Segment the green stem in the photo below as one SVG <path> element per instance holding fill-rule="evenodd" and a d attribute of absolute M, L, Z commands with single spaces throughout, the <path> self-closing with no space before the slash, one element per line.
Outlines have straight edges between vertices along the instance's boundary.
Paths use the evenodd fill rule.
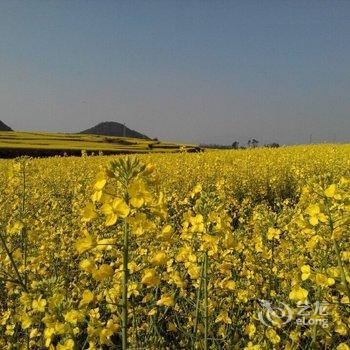
<path fill-rule="evenodd" d="M 24 268 L 24 282 L 27 287 L 28 284 L 27 263 L 28 251 L 28 241 L 27 232 L 26 228 L 22 228 L 22 242 L 23 248 Z M 26 163 L 27 162 L 23 161 L 23 174 L 22 195 L 22 202 L 21 215 L 21 219 L 23 220 L 25 216 L 25 212 L 26 192 Z"/>
<path fill-rule="evenodd" d="M 5 250 L 9 258 L 14 270 L 16 275 L 18 279 L 18 282 L 27 293 L 28 291 L 28 289 L 26 285 L 23 281 L 16 264 L 13 258 L 12 254 L 8 248 L 5 240 L 2 234 L 0 232 L 0 239 Z"/>
<path fill-rule="evenodd" d="M 203 281 L 204 266 L 205 260 L 204 258 L 201 265 L 200 279 L 200 283 L 197 292 L 196 304 L 195 315 L 195 322 L 193 338 L 191 349 L 192 350 L 194 350 L 197 339 L 198 323 L 199 319 L 200 303 L 201 293 Z"/>
<path fill-rule="evenodd" d="M 204 258 L 204 296 L 203 294 L 204 300 L 204 350 L 208 350 L 208 333 L 209 329 L 208 320 L 208 253 L 206 250 Z"/>
<path fill-rule="evenodd" d="M 28 285 L 28 274 L 27 269 L 28 251 L 28 237 L 26 228 L 23 228 L 22 231 L 22 237 L 24 249 L 23 251 L 24 259 L 24 282 L 27 287 Z"/>
<path fill-rule="evenodd" d="M 135 311 L 133 309 L 133 325 L 135 332 L 135 336 L 136 348 L 139 349 L 140 347 L 139 339 L 139 335 L 138 330 L 137 323 L 135 315 Z"/>
<path fill-rule="evenodd" d="M 23 277 L 24 281 L 23 282 L 27 288 L 28 282 L 27 263 L 28 249 L 28 245 L 27 232 L 25 228 L 23 228 L 21 234 L 21 240 L 23 256 L 23 262 L 24 268 Z M 23 221 L 25 216 L 25 212 L 26 192 L 26 161 L 24 158 L 21 163 L 23 168 L 22 175 L 22 198 L 21 213 L 20 211 L 21 216 L 21 220 Z M 26 348 L 29 349 L 29 329 L 26 329 L 25 333 L 26 343 Z"/>
<path fill-rule="evenodd" d="M 350 288 L 346 278 L 345 270 L 341 257 L 341 250 L 339 244 L 335 238 L 331 237 L 336 255 L 339 269 L 340 269 L 342 282 L 345 288 L 346 293 L 350 300 Z M 334 228 L 334 224 L 329 207 L 328 200 L 326 200 L 326 207 L 329 218 L 329 223 L 331 234 L 332 236 L 333 234 Z"/>
<path fill-rule="evenodd" d="M 317 324 L 315 324 L 313 329 L 311 345 L 309 346 L 316 346 L 317 338 L 317 332 L 318 328 Z M 317 288 L 316 299 L 316 300 L 320 300 L 321 296 L 320 288 Z"/>
<path fill-rule="evenodd" d="M 26 194 L 26 165 L 24 160 L 23 162 L 23 180 L 22 185 L 23 189 L 22 204 L 21 212 L 22 218 L 24 215 L 25 208 Z"/>
<path fill-rule="evenodd" d="M 127 332 L 128 318 L 128 286 L 129 272 L 128 268 L 129 250 L 129 235 L 128 228 L 126 222 L 124 224 L 124 235 L 123 258 L 123 269 L 122 292 L 122 350 L 126 350 L 128 345 L 128 336 Z"/>
<path fill-rule="evenodd" d="M 270 267 L 269 279 L 268 290 L 268 294 L 267 299 L 269 299 L 271 295 L 271 288 L 274 281 L 273 280 L 273 275 L 272 271 L 274 263 L 274 238 L 271 243 L 271 255 L 270 264 L 269 269 Z"/>
<path fill-rule="evenodd" d="M 341 276 L 342 282 L 345 288 L 348 297 L 350 300 L 350 288 L 348 283 L 347 283 L 345 271 L 343 263 L 341 259 L 340 248 L 338 242 L 334 239 L 333 238 L 333 243 L 337 258 L 339 268 L 341 272 Z"/>

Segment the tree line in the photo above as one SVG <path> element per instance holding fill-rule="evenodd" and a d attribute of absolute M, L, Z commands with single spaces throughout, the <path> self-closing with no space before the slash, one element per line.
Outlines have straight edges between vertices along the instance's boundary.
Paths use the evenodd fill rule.
<path fill-rule="evenodd" d="M 228 149 L 238 149 L 255 148 L 259 147 L 259 141 L 254 138 L 248 140 L 246 144 L 240 144 L 240 142 L 239 141 L 235 141 L 230 145 L 210 144 L 201 144 L 200 147 L 207 148 Z M 274 143 L 270 143 L 262 145 L 262 147 L 275 148 L 281 147 L 279 143 L 273 142 Z"/>

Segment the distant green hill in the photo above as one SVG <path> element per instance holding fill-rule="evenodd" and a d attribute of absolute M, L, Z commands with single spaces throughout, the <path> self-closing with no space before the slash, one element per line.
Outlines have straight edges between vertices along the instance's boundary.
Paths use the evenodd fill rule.
<path fill-rule="evenodd" d="M 13 131 L 12 129 L 3 122 L 0 120 L 0 131 Z"/>
<path fill-rule="evenodd" d="M 144 139 L 150 139 L 149 137 L 129 128 L 122 124 L 117 122 L 102 122 L 93 127 L 88 129 L 81 132 L 81 134 L 86 134 L 101 135 L 121 137 L 139 138 Z"/>

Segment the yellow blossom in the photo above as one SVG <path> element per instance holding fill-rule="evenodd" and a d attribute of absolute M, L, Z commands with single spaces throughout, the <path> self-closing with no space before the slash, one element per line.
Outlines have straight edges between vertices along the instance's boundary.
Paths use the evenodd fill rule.
<path fill-rule="evenodd" d="M 133 207 L 138 208 L 142 207 L 145 203 L 149 202 L 152 198 L 151 194 L 149 192 L 146 188 L 145 183 L 140 179 L 135 179 L 129 187 L 128 191 L 130 196 L 130 202 Z"/>
<path fill-rule="evenodd" d="M 95 208 L 93 204 L 94 203 L 88 203 L 85 208 L 82 212 L 82 221 L 87 222 L 88 222 L 96 218 L 97 216 L 97 212 L 96 214 Z"/>
<path fill-rule="evenodd" d="M 311 273 L 311 269 L 309 265 L 305 265 L 301 266 L 302 277 L 301 277 L 303 281 L 307 280 L 309 277 Z"/>
<path fill-rule="evenodd" d="M 162 295 L 160 299 L 157 301 L 157 305 L 161 306 L 165 306 L 170 307 L 174 306 L 174 302 L 175 303 L 173 295 Z"/>
<path fill-rule="evenodd" d="M 226 310 L 222 310 L 216 318 L 215 322 L 218 323 L 220 323 L 231 324 L 232 322 L 231 318 L 229 316 L 227 311 Z"/>
<path fill-rule="evenodd" d="M 65 341 L 64 344 L 58 344 L 56 348 L 58 350 L 73 350 L 74 348 L 74 341 L 71 339 L 69 339 Z"/>
<path fill-rule="evenodd" d="M 123 199 L 119 198 L 115 198 L 112 203 L 105 203 L 102 207 L 101 209 L 103 213 L 107 216 L 106 222 L 106 226 L 111 226 L 115 224 L 117 222 L 118 218 L 125 218 L 129 215 L 130 211 L 130 209 Z"/>
<path fill-rule="evenodd" d="M 266 332 L 266 333 L 267 338 L 271 341 L 272 344 L 278 344 L 280 342 L 280 338 L 279 336 L 273 328 L 269 328 Z"/>
<path fill-rule="evenodd" d="M 162 252 L 158 252 L 152 257 L 150 261 L 152 265 L 159 266 L 166 266 L 168 259 L 166 253 Z"/>
<path fill-rule="evenodd" d="M 305 289 L 304 289 L 298 285 L 295 285 L 292 290 L 289 294 L 289 298 L 292 300 L 299 301 L 304 301 L 306 300 L 308 295 L 308 291 Z"/>
<path fill-rule="evenodd" d="M 268 230 L 267 235 L 268 240 L 272 240 L 274 239 L 278 240 L 280 238 L 281 230 L 279 229 L 274 228 L 270 227 Z"/>
<path fill-rule="evenodd" d="M 327 197 L 332 198 L 333 198 L 336 192 L 337 186 L 334 184 L 330 185 L 325 191 L 326 192 L 324 192 Z"/>
<path fill-rule="evenodd" d="M 245 329 L 246 334 L 248 334 L 249 338 L 252 338 L 256 332 L 256 328 L 254 324 L 252 323 L 251 323 L 247 325 Z"/>
<path fill-rule="evenodd" d="M 91 235 L 89 233 L 86 229 L 84 232 L 85 237 L 78 240 L 76 242 L 75 246 L 77 251 L 81 254 L 95 247 L 97 243 L 95 238 Z"/>
<path fill-rule="evenodd" d="M 83 315 L 80 311 L 74 310 L 70 310 L 64 314 L 64 317 L 65 321 L 70 323 L 74 325 L 75 325 L 83 319 Z"/>
<path fill-rule="evenodd" d="M 83 295 L 82 293 L 82 298 L 80 302 L 80 306 L 88 305 L 90 303 L 94 300 L 94 294 L 89 290 L 84 290 Z"/>
<path fill-rule="evenodd" d="M 146 269 L 143 274 L 143 276 L 141 282 L 142 283 L 148 286 L 155 286 L 159 284 L 160 283 L 160 279 L 154 269 Z"/>
<path fill-rule="evenodd" d="M 335 281 L 333 278 L 329 278 L 326 276 L 320 273 L 317 273 L 315 277 L 315 281 L 317 285 L 323 287 L 327 287 L 332 285 L 336 282 Z"/>
<path fill-rule="evenodd" d="M 92 274 L 95 279 L 99 281 L 102 281 L 106 279 L 107 278 L 112 277 L 113 273 L 114 273 L 113 269 L 110 265 L 106 264 L 102 264 L 99 268 L 92 271 Z"/>
<path fill-rule="evenodd" d="M 33 311 L 42 312 L 46 311 L 45 310 L 46 304 L 47 306 L 47 301 L 45 299 L 41 299 L 41 297 L 38 298 L 40 299 L 37 299 L 33 300 L 32 305 L 32 307 Z"/>

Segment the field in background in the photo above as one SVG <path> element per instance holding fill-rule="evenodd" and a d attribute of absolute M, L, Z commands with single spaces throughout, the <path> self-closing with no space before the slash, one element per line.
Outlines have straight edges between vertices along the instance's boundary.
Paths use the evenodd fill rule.
<path fill-rule="evenodd" d="M 318 349 L 347 350 L 350 331 L 350 144 L 251 149 L 195 153 L 123 155 L 94 157 L 58 157 L 39 159 L 0 160 L 0 349 L 40 349 L 61 350 L 88 349 L 221 349 L 225 350 Z"/>
<path fill-rule="evenodd" d="M 183 145 L 158 141 L 132 138 L 116 137 L 99 135 L 77 134 L 54 133 L 34 132 L 0 132 L 0 158 L 12 158 L 25 155 L 32 156 L 76 155 L 79 156 L 84 151 L 97 154 L 102 151 L 105 154 L 139 153 L 160 152 L 178 152 L 181 147 L 186 150 L 194 149 L 195 145 Z"/>

